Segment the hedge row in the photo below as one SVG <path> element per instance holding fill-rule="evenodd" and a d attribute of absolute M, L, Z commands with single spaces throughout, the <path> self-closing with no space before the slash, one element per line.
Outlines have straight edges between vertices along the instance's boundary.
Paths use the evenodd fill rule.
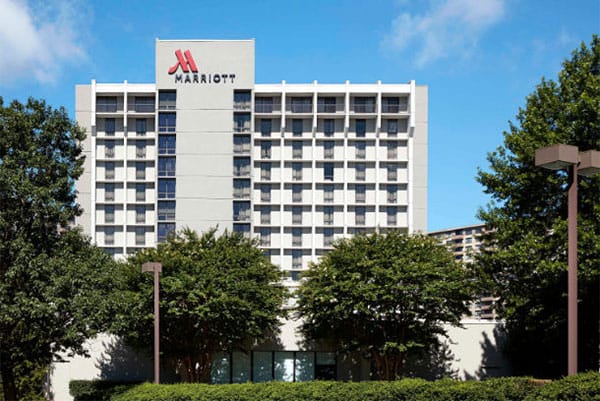
<path fill-rule="evenodd" d="M 491 379 L 484 381 L 466 381 L 444 380 L 433 382 L 417 379 L 408 379 L 392 382 L 324 382 L 284 383 L 279 382 L 220 385 L 191 384 L 158 385 L 146 384 L 115 387 L 107 392 L 108 385 L 101 388 L 103 392 L 94 398 L 89 387 L 82 393 L 85 386 L 78 384 L 75 389 L 71 383 L 71 393 L 77 401 L 92 400 L 109 401 L 553 401 L 600 401 L 600 373 L 587 373 L 546 384 L 527 378 L 518 377 Z"/>

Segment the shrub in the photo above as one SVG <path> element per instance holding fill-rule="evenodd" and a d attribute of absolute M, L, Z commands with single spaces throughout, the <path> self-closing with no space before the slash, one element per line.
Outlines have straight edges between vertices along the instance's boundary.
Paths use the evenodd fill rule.
<path fill-rule="evenodd" d="M 73 396 L 75 401 L 110 401 L 113 395 L 121 393 L 140 383 L 141 382 L 120 382 L 100 380 L 72 380 L 69 384 L 69 393 Z"/>
<path fill-rule="evenodd" d="M 600 372 L 589 372 L 563 378 L 540 387 L 539 391 L 526 397 L 524 401 L 545 401 L 549 400 L 558 401 L 600 401 Z"/>

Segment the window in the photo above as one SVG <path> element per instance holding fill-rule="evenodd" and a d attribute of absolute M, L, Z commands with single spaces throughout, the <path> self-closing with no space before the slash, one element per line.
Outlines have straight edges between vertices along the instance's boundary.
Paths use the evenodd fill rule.
<path fill-rule="evenodd" d="M 252 374 L 253 382 L 264 382 L 273 380 L 273 352 L 260 352 L 254 351 L 252 357 Z"/>
<path fill-rule="evenodd" d="M 408 111 L 408 97 L 404 96 L 399 98 L 398 107 L 399 111 Z"/>
<path fill-rule="evenodd" d="M 271 157 L 271 150 L 272 146 L 271 141 L 262 141 L 261 144 L 261 158 L 264 159 L 270 159 Z"/>
<path fill-rule="evenodd" d="M 336 98 L 334 97 L 324 97 L 319 99 L 318 104 L 318 112 L 329 113 L 335 113 L 336 111 Z"/>
<path fill-rule="evenodd" d="M 143 140 L 140 140 L 136 141 L 136 157 L 139 158 L 145 158 L 146 156 L 146 142 Z"/>
<path fill-rule="evenodd" d="M 269 206 L 262 206 L 260 209 L 260 218 L 261 224 L 271 224 L 271 210 Z"/>
<path fill-rule="evenodd" d="M 270 228 L 261 228 L 260 231 L 260 242 L 261 246 L 263 246 L 267 247 L 271 245 L 271 232 Z"/>
<path fill-rule="evenodd" d="M 176 151 L 176 135 L 159 135 L 159 148 L 158 150 L 160 155 L 174 155 Z"/>
<path fill-rule="evenodd" d="M 364 203 L 366 200 L 366 186 L 362 184 L 359 184 L 355 186 L 355 199 L 356 203 Z"/>
<path fill-rule="evenodd" d="M 234 92 L 234 108 L 239 109 L 243 109 L 250 108 L 251 100 L 251 92 L 247 90 L 241 91 L 242 90 L 237 90 L 235 91 Z"/>
<path fill-rule="evenodd" d="M 247 238 L 249 238 L 250 234 L 250 224 L 233 224 L 233 232 L 238 233 Z"/>
<path fill-rule="evenodd" d="M 250 196 L 250 181 L 248 180 L 243 180 L 235 179 L 234 182 L 234 198 L 246 198 Z"/>
<path fill-rule="evenodd" d="M 250 174 L 250 159 L 248 158 L 234 158 L 234 173 L 233 171 L 234 176 L 246 176 Z"/>
<path fill-rule="evenodd" d="M 333 135 L 335 131 L 335 120 L 333 119 L 325 119 L 323 122 L 323 128 L 325 136 L 333 136 Z"/>
<path fill-rule="evenodd" d="M 114 201 L 115 197 L 115 186 L 116 185 L 107 183 L 104 187 L 105 191 L 105 201 Z"/>
<path fill-rule="evenodd" d="M 365 159 L 366 155 L 366 142 L 358 141 L 355 143 L 356 158 L 359 159 Z"/>
<path fill-rule="evenodd" d="M 398 147 L 396 142 L 394 141 L 388 141 L 387 144 L 387 155 L 388 159 L 394 160 L 397 159 L 398 155 Z"/>
<path fill-rule="evenodd" d="M 390 203 L 396 203 L 397 201 L 397 186 L 395 185 L 388 185 L 387 188 L 387 202 Z"/>
<path fill-rule="evenodd" d="M 356 179 L 358 181 L 364 181 L 366 178 L 366 167 L 364 163 L 357 163 L 355 167 Z"/>
<path fill-rule="evenodd" d="M 137 119 L 135 120 L 136 124 L 136 135 L 143 136 L 145 136 L 147 132 L 147 123 L 146 119 Z"/>
<path fill-rule="evenodd" d="M 159 94 L 159 109 L 164 110 L 174 110 L 176 107 L 176 92 L 174 91 L 160 91 Z"/>
<path fill-rule="evenodd" d="M 141 183 L 142 184 L 139 183 L 135 185 L 136 191 L 136 201 L 145 201 L 146 199 L 146 188 L 145 184 Z"/>
<path fill-rule="evenodd" d="M 396 226 L 397 224 L 397 208 L 395 207 L 388 207 L 387 210 L 387 225 L 390 226 Z"/>
<path fill-rule="evenodd" d="M 176 168 L 176 161 L 175 157 L 158 157 L 158 176 L 163 177 L 170 177 L 175 176 Z"/>
<path fill-rule="evenodd" d="M 233 149 L 234 153 L 248 153 L 250 150 L 250 137 L 248 136 L 239 136 L 237 135 L 233 137 L 233 144 L 234 142 Z"/>
<path fill-rule="evenodd" d="M 333 229 L 329 228 L 325 228 L 323 232 L 323 236 L 324 238 L 323 243 L 325 247 L 329 247 L 332 245 L 333 241 Z"/>
<path fill-rule="evenodd" d="M 176 201 L 158 201 L 158 220 L 161 221 L 171 220 L 175 220 L 175 215 Z"/>
<path fill-rule="evenodd" d="M 145 228 L 143 227 L 136 227 L 135 230 L 135 241 L 136 245 L 145 245 Z"/>
<path fill-rule="evenodd" d="M 270 119 L 261 119 L 260 122 L 260 131 L 262 136 L 271 136 L 272 130 L 272 120 Z"/>
<path fill-rule="evenodd" d="M 396 181 L 397 179 L 397 166 L 391 164 L 387 166 L 387 180 L 390 181 Z"/>
<path fill-rule="evenodd" d="M 250 203 L 248 202 L 234 202 L 233 205 L 233 210 L 234 220 L 237 221 L 248 221 L 250 218 Z"/>
<path fill-rule="evenodd" d="M 327 159 L 333 159 L 334 157 L 334 152 L 335 142 L 333 141 L 325 141 L 323 145 L 324 147 L 324 158 Z"/>
<path fill-rule="evenodd" d="M 387 131 L 388 135 L 396 135 L 398 132 L 398 120 L 387 120 Z"/>
<path fill-rule="evenodd" d="M 175 223 L 158 223 L 158 231 L 157 236 L 158 242 L 164 242 L 168 236 L 171 232 L 175 231 Z"/>
<path fill-rule="evenodd" d="M 298 206 L 294 206 L 293 208 L 292 206 L 292 224 L 302 224 L 302 208 Z"/>
<path fill-rule="evenodd" d="M 113 205 L 106 205 L 105 208 L 105 219 L 105 223 L 114 223 L 115 217 L 115 206 Z"/>
<path fill-rule="evenodd" d="M 146 210 L 145 206 L 136 206 L 135 210 L 136 218 L 136 223 L 145 223 L 146 221 Z"/>
<path fill-rule="evenodd" d="M 324 191 L 324 202 L 327 203 L 333 203 L 334 199 L 334 186 L 331 184 L 326 184 L 323 189 Z"/>
<path fill-rule="evenodd" d="M 237 132 L 250 132 L 250 125 L 251 117 L 250 113 L 234 113 L 234 131 Z"/>
<path fill-rule="evenodd" d="M 365 207 L 356 207 L 355 210 L 355 225 L 365 225 L 365 217 L 366 211 Z"/>
<path fill-rule="evenodd" d="M 334 221 L 334 210 L 333 206 L 325 206 L 323 209 L 323 214 L 324 224 L 327 225 L 332 225 Z"/>
<path fill-rule="evenodd" d="M 408 121 L 407 119 L 403 119 L 398 121 L 398 132 L 400 132 L 404 133 L 408 131 Z"/>
<path fill-rule="evenodd" d="M 136 95 L 135 99 L 134 108 L 135 112 L 141 112 L 145 113 L 150 112 L 154 112 L 155 102 L 154 98 L 152 97 L 137 97 Z"/>
<path fill-rule="evenodd" d="M 113 162 L 106 162 L 105 165 L 105 179 L 110 180 L 114 179 L 115 177 L 115 163 Z"/>
<path fill-rule="evenodd" d="M 295 269 L 301 269 L 302 267 L 302 251 L 298 250 L 292 250 L 292 268 Z"/>
<path fill-rule="evenodd" d="M 176 182 L 175 179 L 158 179 L 158 198 L 163 199 L 174 199 L 175 197 Z"/>
<path fill-rule="evenodd" d="M 296 113 L 312 113 L 312 97 L 292 97 L 291 100 L 291 112 Z"/>
<path fill-rule="evenodd" d="M 264 181 L 270 181 L 271 179 L 271 163 L 262 163 L 261 166 L 261 180 Z"/>
<path fill-rule="evenodd" d="M 114 245 L 114 235 L 115 231 L 114 227 L 106 227 L 104 231 L 105 237 L 104 241 L 105 245 Z"/>
<path fill-rule="evenodd" d="M 300 228 L 292 228 L 292 246 L 294 246 L 298 247 L 302 246 L 302 229 Z"/>
<path fill-rule="evenodd" d="M 115 133 L 116 128 L 115 119 L 113 118 L 106 118 L 105 121 L 105 134 L 108 135 L 114 135 Z"/>
<path fill-rule="evenodd" d="M 297 184 L 293 184 L 295 185 L 292 185 L 292 201 L 295 202 L 302 202 L 302 186 Z"/>
<path fill-rule="evenodd" d="M 303 120 L 301 119 L 293 119 L 292 122 L 292 131 L 293 135 L 302 135 L 303 131 Z"/>
<path fill-rule="evenodd" d="M 176 131 L 176 114 L 174 113 L 159 113 L 159 132 L 166 133 L 166 132 L 170 132 L 172 133 Z"/>
<path fill-rule="evenodd" d="M 324 179 L 327 181 L 333 181 L 334 179 L 334 163 L 329 162 L 324 163 L 323 167 L 324 175 Z"/>
<path fill-rule="evenodd" d="M 364 119 L 357 119 L 355 122 L 355 128 L 356 136 L 359 137 L 365 137 L 366 133 L 366 120 Z"/>
<path fill-rule="evenodd" d="M 303 145 L 302 141 L 293 141 L 292 144 L 292 157 L 295 159 L 301 159 L 303 155 Z"/>
<path fill-rule="evenodd" d="M 109 140 L 105 141 L 105 154 L 106 158 L 114 158 L 115 154 L 115 142 L 112 140 Z"/>
<path fill-rule="evenodd" d="M 117 112 L 117 97 L 113 96 L 103 96 L 97 98 L 96 111 L 99 112 Z"/>
<path fill-rule="evenodd" d="M 353 111 L 357 113 L 375 113 L 375 97 L 355 97 L 353 101 Z"/>
<path fill-rule="evenodd" d="M 382 111 L 384 113 L 398 113 L 399 111 L 399 97 L 389 97 L 387 98 L 383 98 Z"/>
<path fill-rule="evenodd" d="M 137 162 L 135 163 L 136 175 L 136 179 L 140 180 L 144 180 L 146 177 L 146 166 L 144 162 Z"/>
<path fill-rule="evenodd" d="M 292 176 L 293 180 L 298 181 L 302 180 L 302 163 L 299 163 L 295 162 L 297 163 L 292 163 Z"/>
<path fill-rule="evenodd" d="M 255 112 L 260 113 L 272 113 L 273 111 L 273 107 L 274 103 L 272 97 L 258 97 L 256 98 L 255 99 Z"/>
<path fill-rule="evenodd" d="M 270 202 L 271 200 L 271 186 L 268 184 L 262 184 L 260 185 L 261 197 L 261 201 L 264 202 Z"/>

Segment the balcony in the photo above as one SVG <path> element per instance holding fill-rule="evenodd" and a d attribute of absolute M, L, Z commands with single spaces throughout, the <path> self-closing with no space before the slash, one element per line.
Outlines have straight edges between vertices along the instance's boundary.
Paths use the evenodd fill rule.
<path fill-rule="evenodd" d="M 251 126 L 249 120 L 248 123 L 244 124 L 235 124 L 233 127 L 233 131 L 236 133 L 250 133 L 251 129 Z"/>
<path fill-rule="evenodd" d="M 291 103 L 288 108 L 288 112 L 289 111 L 293 113 L 312 113 L 313 108 L 311 104 L 299 104 Z"/>
<path fill-rule="evenodd" d="M 250 221 L 250 214 L 249 210 L 247 211 L 243 211 L 239 213 L 234 215 L 234 221 L 244 221 L 242 222 Z"/>
<path fill-rule="evenodd" d="M 351 111 L 355 113 L 375 113 L 375 108 L 376 110 L 375 104 L 371 104 L 353 103 L 351 106 Z"/>
<path fill-rule="evenodd" d="M 256 113 L 260 113 L 269 114 L 275 112 L 279 112 L 281 109 L 281 103 L 277 102 L 258 102 L 258 98 L 255 104 L 254 109 Z"/>
<path fill-rule="evenodd" d="M 320 113 L 340 113 L 344 111 L 344 104 L 342 103 L 332 102 L 318 101 L 317 106 L 317 112 Z"/>

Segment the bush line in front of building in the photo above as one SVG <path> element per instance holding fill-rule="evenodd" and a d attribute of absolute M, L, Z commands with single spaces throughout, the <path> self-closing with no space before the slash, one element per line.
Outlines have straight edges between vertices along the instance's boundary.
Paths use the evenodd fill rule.
<path fill-rule="evenodd" d="M 156 385 L 147 383 L 138 385 L 99 381 L 71 381 L 70 390 L 76 401 L 224 401 L 228 400 L 245 401 L 430 401 L 566 401 L 574 400 L 589 401 L 600 399 L 600 372 L 589 372 L 549 382 L 522 377 L 495 378 L 482 381 L 461 381 L 446 379 L 432 382 L 421 379 L 406 379 L 388 382 L 338 382 L 320 381 L 297 383 L 287 383 L 277 382 L 216 385 L 200 384 L 176 384 Z"/>

